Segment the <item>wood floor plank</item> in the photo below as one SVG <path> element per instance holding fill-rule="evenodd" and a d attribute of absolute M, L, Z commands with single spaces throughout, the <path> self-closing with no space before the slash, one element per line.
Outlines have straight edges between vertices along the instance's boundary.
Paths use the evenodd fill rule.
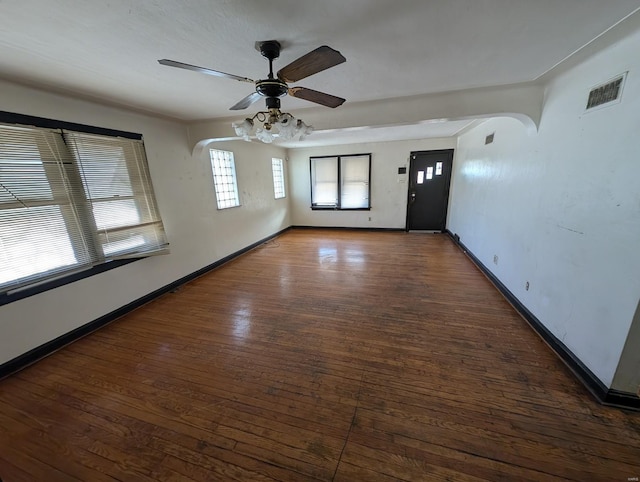
<path fill-rule="evenodd" d="M 433 458 L 417 451 L 400 453 L 396 451 L 382 450 L 353 442 L 348 444 L 343 455 L 342 462 L 370 470 L 392 477 L 396 480 L 410 481 L 428 477 L 438 480 L 450 480 L 470 482 L 481 482 L 486 480 L 460 470 L 461 467 L 446 466 Z M 419 456 L 414 458 L 413 454 Z"/>
<path fill-rule="evenodd" d="M 516 465 L 460 450 L 442 445 L 396 434 L 391 434 L 379 431 L 373 432 L 363 427 L 354 427 L 350 435 L 350 444 L 371 448 L 379 452 L 381 458 L 392 456 L 408 457 L 414 460 L 426 461 L 430 466 L 449 469 L 459 473 L 453 480 L 463 476 L 468 475 L 485 480 L 504 480 L 509 481 L 516 480 L 524 482 L 553 481 L 564 481 L 568 479 L 553 476 L 537 469 L 532 470 Z M 355 467 L 361 463 L 357 457 L 353 457 L 352 463 Z"/>
<path fill-rule="evenodd" d="M 0 382 L 0 477 L 4 480 L 110 480 L 204 481 L 213 480 L 301 481 L 494 480 L 545 481 L 624 480 L 640 476 L 640 414 L 598 405 L 563 364 L 447 236 L 410 233 L 309 229 L 292 230 L 137 310 Z"/>

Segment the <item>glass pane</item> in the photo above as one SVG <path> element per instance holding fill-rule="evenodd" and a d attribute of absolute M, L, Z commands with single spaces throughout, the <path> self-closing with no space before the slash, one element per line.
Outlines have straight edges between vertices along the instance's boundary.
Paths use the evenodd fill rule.
<path fill-rule="evenodd" d="M 93 203 L 93 212 L 97 228 L 100 229 L 106 229 L 124 226 L 129 226 L 139 224 L 141 220 L 136 204 L 135 200 L 120 200 L 116 201 L 111 201 L 97 202 Z"/>
<path fill-rule="evenodd" d="M 333 206 L 337 205 L 338 197 L 337 160 L 337 158 L 334 157 L 330 158 L 311 158 L 312 205 L 325 206 Z"/>
<path fill-rule="evenodd" d="M 435 174 L 438 175 L 442 175 L 442 170 L 443 162 L 438 162 L 436 163 L 436 167 Z"/>
<path fill-rule="evenodd" d="M 356 183 L 347 183 L 343 184 L 343 187 L 341 201 L 341 208 L 345 209 L 364 208 L 368 207 L 368 185 L 360 182 Z"/>
<path fill-rule="evenodd" d="M 95 199 L 107 198 L 119 196 L 132 196 L 133 192 L 131 180 L 128 172 L 126 159 L 122 147 L 102 145 L 88 141 L 78 141 L 78 154 L 81 164 L 81 172 L 84 186 L 88 199 Z"/>
<path fill-rule="evenodd" d="M 53 196 L 38 146 L 39 136 L 23 129 L 17 129 L 3 126 L 0 130 L 0 203 L 15 203 L 28 204 L 30 200 L 51 200 Z M 56 168 L 55 163 L 51 167 Z"/>
<path fill-rule="evenodd" d="M 0 211 L 0 285 L 9 282 L 37 274 L 76 264 L 77 260 L 66 227 L 60 208 L 56 206 L 42 206 L 29 208 L 9 209 Z"/>
<path fill-rule="evenodd" d="M 274 193 L 275 199 L 285 198 L 284 172 L 283 167 L 283 159 L 273 158 L 272 161 L 272 168 L 274 188 Z"/>
<path fill-rule="evenodd" d="M 50 185 L 46 175 L 44 167 L 41 162 L 25 163 L 18 164 L 11 162 L 0 161 L 0 203 L 10 203 L 17 202 L 27 204 L 31 201 L 52 200 L 53 198 Z"/>
<path fill-rule="evenodd" d="M 223 209 L 238 206 L 240 205 L 237 184 L 233 152 L 211 149 L 210 154 L 218 209 Z"/>
<path fill-rule="evenodd" d="M 143 143 L 138 140 L 128 139 L 66 131 L 64 135 L 68 145 L 77 150 L 74 155 L 86 195 L 91 201 L 90 207 L 93 218 L 85 229 L 96 225 L 102 250 L 107 257 L 129 251 L 126 245 L 112 245 L 114 241 L 121 241 L 132 236 L 129 229 L 123 232 L 122 228 L 139 225 L 138 229 L 149 227 L 154 231 L 154 236 L 143 236 L 143 244 L 133 250 L 141 254 L 160 252 L 166 247 L 167 242 L 159 212 L 155 201 Z"/>
<path fill-rule="evenodd" d="M 365 208 L 369 207 L 369 171 L 370 159 L 368 155 L 366 156 L 345 156 L 340 158 L 341 166 L 341 209 L 350 209 Z"/>
<path fill-rule="evenodd" d="M 433 179 L 433 167 L 429 167 L 427 168 L 426 179 L 429 180 Z"/>
<path fill-rule="evenodd" d="M 108 256 L 124 252 L 134 251 L 134 248 L 145 245 L 145 238 L 141 235 L 136 235 L 130 237 L 126 239 L 110 242 L 104 243 L 103 248 L 105 256 Z"/>
<path fill-rule="evenodd" d="M 424 182 L 424 171 L 418 171 L 417 182 L 417 184 L 423 184 Z"/>
<path fill-rule="evenodd" d="M 159 233 L 157 229 L 157 222 L 128 228 L 117 228 L 113 230 L 100 231 L 98 236 L 106 256 L 123 255 L 134 253 L 144 252 L 147 246 L 151 245 L 156 246 L 162 246 L 166 244 L 166 239 L 163 233 Z"/>
<path fill-rule="evenodd" d="M 343 183 L 360 182 L 368 183 L 369 179 L 369 156 L 363 157 L 341 157 L 341 178 Z"/>

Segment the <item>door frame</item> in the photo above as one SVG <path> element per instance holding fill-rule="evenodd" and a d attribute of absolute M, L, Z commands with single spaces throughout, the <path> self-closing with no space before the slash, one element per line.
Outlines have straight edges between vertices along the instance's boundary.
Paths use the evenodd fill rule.
<path fill-rule="evenodd" d="M 446 154 L 451 164 L 451 169 L 447 171 L 445 181 L 446 185 L 444 194 L 445 198 L 444 209 L 444 226 L 441 232 L 446 232 L 446 228 L 451 181 L 453 171 L 454 149 L 450 149 L 441 149 L 429 150 L 411 151 L 409 158 L 409 167 L 407 189 L 406 220 L 405 218 L 405 231 L 410 232 L 409 224 L 410 214 L 410 196 L 413 183 L 415 182 L 412 177 L 412 171 L 413 157 L 422 154 Z"/>

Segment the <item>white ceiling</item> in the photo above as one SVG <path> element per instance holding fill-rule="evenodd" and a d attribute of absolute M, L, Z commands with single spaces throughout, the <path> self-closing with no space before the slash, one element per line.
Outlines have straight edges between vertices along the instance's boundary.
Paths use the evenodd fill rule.
<path fill-rule="evenodd" d="M 640 7 L 639 0 L 315 0 L 157 0 L 153 1 L 105 0 L 0 0 L 0 77 L 15 81 L 187 121 L 230 117 L 229 107 L 252 91 L 250 84 L 159 65 L 157 59 L 167 58 L 256 79 L 266 78 L 268 63 L 255 49 L 256 40 L 278 39 L 284 48 L 274 67 L 275 71 L 320 45 L 328 45 L 342 52 L 348 62 L 295 83 L 346 98 L 348 103 L 529 81 L 534 80 Z M 283 97 L 283 110 L 293 111 L 314 105 L 295 98 Z M 461 126 L 452 126 L 446 132 L 455 131 Z"/>

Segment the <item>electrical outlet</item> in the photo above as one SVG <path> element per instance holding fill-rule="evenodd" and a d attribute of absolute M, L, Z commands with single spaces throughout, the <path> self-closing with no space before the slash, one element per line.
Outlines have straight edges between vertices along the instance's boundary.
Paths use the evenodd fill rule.
<path fill-rule="evenodd" d="M 526 291 L 528 291 L 530 287 L 530 285 L 529 281 L 526 281 L 525 288 Z"/>
<path fill-rule="evenodd" d="M 368 217 L 368 221 L 371 221 L 373 219 L 370 217 Z"/>
<path fill-rule="evenodd" d="M 498 256 L 496 255 L 494 255 L 493 260 L 494 264 L 497 265 L 498 265 Z"/>

